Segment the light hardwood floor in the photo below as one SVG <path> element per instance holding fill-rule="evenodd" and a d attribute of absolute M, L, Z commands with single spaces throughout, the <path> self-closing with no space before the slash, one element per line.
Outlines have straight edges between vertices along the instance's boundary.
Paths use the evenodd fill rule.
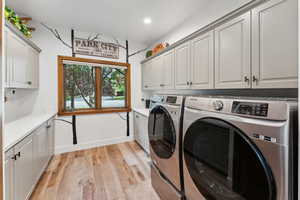
<path fill-rule="evenodd" d="M 30 199 L 33 200 L 159 200 L 159 198 L 151 186 L 149 159 L 138 145 L 134 142 L 128 142 L 115 145 L 111 145 L 97 148 L 58 155 L 53 158 L 34 191 Z"/>

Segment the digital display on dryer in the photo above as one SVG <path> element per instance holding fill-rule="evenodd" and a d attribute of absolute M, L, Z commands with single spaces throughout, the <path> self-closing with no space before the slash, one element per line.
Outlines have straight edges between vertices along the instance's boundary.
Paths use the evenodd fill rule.
<path fill-rule="evenodd" d="M 168 96 L 166 100 L 166 103 L 175 104 L 177 101 L 177 97 L 175 96 Z"/>
<path fill-rule="evenodd" d="M 267 117 L 268 113 L 268 104 L 266 103 L 262 103 L 246 102 L 242 102 L 234 101 L 232 107 L 232 113 L 234 113 L 248 115 L 256 116 Z"/>

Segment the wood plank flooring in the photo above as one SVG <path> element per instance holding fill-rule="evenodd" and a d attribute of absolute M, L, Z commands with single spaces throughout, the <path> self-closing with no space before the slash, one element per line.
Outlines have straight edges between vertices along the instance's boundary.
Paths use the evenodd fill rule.
<path fill-rule="evenodd" d="M 149 159 L 140 147 L 134 142 L 128 142 L 119 144 L 96 148 L 58 155 L 53 158 L 34 191 L 31 196 L 30 200 L 160 200 L 151 185 Z"/>

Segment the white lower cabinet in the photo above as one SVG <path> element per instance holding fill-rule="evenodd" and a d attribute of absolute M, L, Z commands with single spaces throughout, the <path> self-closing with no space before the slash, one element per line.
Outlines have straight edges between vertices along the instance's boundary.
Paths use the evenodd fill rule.
<path fill-rule="evenodd" d="M 46 122 L 24 139 L 9 150 L 5 152 L 5 162 L 4 166 L 5 174 L 5 200 L 28 200 L 35 186 L 46 167 L 48 163 L 54 152 L 54 128 L 53 119 L 52 119 Z"/>
<path fill-rule="evenodd" d="M 51 158 L 53 154 L 54 156 L 55 138 L 55 124 L 53 119 L 49 120 L 48 119 L 47 126 L 47 133 L 48 149 L 48 157 L 49 161 Z"/>
<path fill-rule="evenodd" d="M 48 148 L 49 150 L 47 138 L 48 136 L 47 131 L 46 124 L 44 124 L 34 132 L 34 156 L 35 160 L 34 161 L 34 166 L 33 164 L 35 174 L 37 174 L 36 178 L 38 179 L 40 174 L 42 174 L 45 164 L 47 164 L 48 156 Z"/>
<path fill-rule="evenodd" d="M 15 200 L 19 199 L 20 200 L 24 200 L 29 198 L 30 193 L 33 189 L 34 185 L 34 172 L 32 169 L 34 163 L 33 154 L 33 139 L 32 135 L 31 135 L 15 146 L 14 150 L 15 152 L 14 173 L 14 184 L 13 184 L 15 191 Z"/>
<path fill-rule="evenodd" d="M 145 116 L 136 112 L 134 112 L 134 138 L 143 149 L 149 154 L 150 152 L 150 148 L 148 136 L 148 118 Z"/>
<path fill-rule="evenodd" d="M 13 200 L 14 198 L 13 186 L 12 188 L 11 186 L 13 185 L 14 181 L 14 161 L 14 149 L 11 149 L 5 153 L 4 171 L 5 175 L 5 182 L 4 186 L 5 190 L 4 189 L 5 200 Z"/>

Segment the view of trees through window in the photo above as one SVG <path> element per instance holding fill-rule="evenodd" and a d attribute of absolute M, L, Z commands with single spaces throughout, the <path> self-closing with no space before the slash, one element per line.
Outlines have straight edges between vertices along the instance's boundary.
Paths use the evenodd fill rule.
<path fill-rule="evenodd" d="M 102 67 L 102 103 L 102 107 L 125 107 L 125 76 L 126 78 L 125 73 L 126 73 L 125 69 L 106 67 Z"/>
<path fill-rule="evenodd" d="M 67 111 L 71 111 L 77 109 L 95 108 L 95 95 L 96 91 L 95 74 L 95 68 L 86 65 L 64 64 L 64 100 L 64 106 Z"/>
<path fill-rule="evenodd" d="M 124 108 L 126 105 L 126 68 L 108 67 L 104 65 L 103 67 L 93 67 L 89 65 L 69 64 L 63 64 L 64 78 L 64 107 L 66 111 L 72 111 L 80 109 L 86 109 L 109 108 Z M 95 72 L 99 69 L 99 73 Z"/>

